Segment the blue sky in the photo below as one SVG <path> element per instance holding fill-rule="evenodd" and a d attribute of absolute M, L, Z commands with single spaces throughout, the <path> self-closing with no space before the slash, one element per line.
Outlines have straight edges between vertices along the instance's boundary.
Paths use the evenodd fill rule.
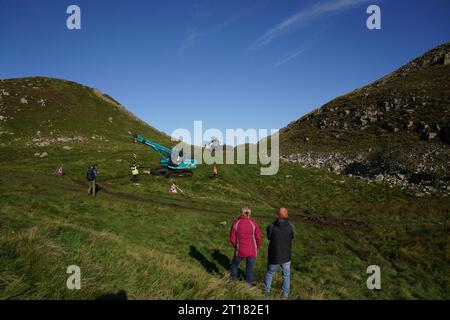
<path fill-rule="evenodd" d="M 450 40 L 450 0 L 413 1 L 401 0 L 326 0 L 322 1 L 300 0 L 194 0 L 172 1 L 114 0 L 52 0 L 0 0 L 0 78 L 9 78 L 39 75 L 67 79 L 95 87 L 112 96 L 149 124 L 170 134 L 176 128 L 192 129 L 194 120 L 202 120 L 205 128 L 281 128 L 311 110 L 336 97 L 373 81 L 437 45 Z M 380 5 L 382 12 L 382 30 L 371 31 L 366 28 L 366 8 L 372 4 Z M 81 30 L 70 31 L 66 27 L 66 8 L 71 4 L 79 5 L 82 13 Z"/>

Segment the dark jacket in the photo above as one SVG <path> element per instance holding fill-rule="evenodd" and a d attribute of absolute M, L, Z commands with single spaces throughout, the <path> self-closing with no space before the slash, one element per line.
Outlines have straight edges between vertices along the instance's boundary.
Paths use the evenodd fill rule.
<path fill-rule="evenodd" d="M 295 234 L 295 227 L 289 222 L 287 218 L 278 218 L 275 222 L 267 227 L 267 236 L 270 242 L 268 252 L 268 260 L 269 264 L 282 264 L 291 261 L 291 243 L 294 238 Z"/>
<path fill-rule="evenodd" d="M 86 177 L 88 181 L 92 181 L 96 180 L 98 174 L 96 169 L 92 167 L 87 170 L 87 172 Z"/>

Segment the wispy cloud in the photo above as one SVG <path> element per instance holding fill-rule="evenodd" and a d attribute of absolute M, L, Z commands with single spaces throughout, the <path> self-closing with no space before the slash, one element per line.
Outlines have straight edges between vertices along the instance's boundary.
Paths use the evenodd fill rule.
<path fill-rule="evenodd" d="M 292 53 L 291 53 L 276 63 L 274 64 L 273 68 L 277 68 L 281 66 L 295 58 L 304 52 L 305 52 L 305 49 L 302 48 L 302 49 L 296 51 Z"/>
<path fill-rule="evenodd" d="M 187 33 L 186 37 L 182 43 L 180 48 L 180 52 L 184 52 L 185 50 L 195 46 L 196 44 L 202 36 L 203 35 L 193 29 L 189 28 L 186 33 Z"/>
<path fill-rule="evenodd" d="M 205 28 L 200 32 L 193 28 L 188 28 L 186 34 L 186 38 L 184 39 L 180 48 L 180 52 L 183 52 L 187 49 L 194 47 L 201 39 L 218 33 L 226 29 L 235 23 L 239 20 L 253 11 L 257 8 L 266 4 L 266 1 L 261 1 L 256 4 L 250 7 L 235 14 L 220 24 L 219 24 Z M 196 6 L 194 18 L 198 18 L 202 16 L 211 16 L 212 12 L 207 10 L 204 6 L 200 7 Z M 198 11 L 202 13 L 198 13 Z"/>
<path fill-rule="evenodd" d="M 325 2 L 320 2 L 310 7 L 306 8 L 287 18 L 274 27 L 268 30 L 252 44 L 251 43 L 250 49 L 257 49 L 265 46 L 281 35 L 295 28 L 312 20 L 313 19 L 325 14 L 339 11 L 358 4 L 368 1 L 369 0 L 329 0 Z"/>

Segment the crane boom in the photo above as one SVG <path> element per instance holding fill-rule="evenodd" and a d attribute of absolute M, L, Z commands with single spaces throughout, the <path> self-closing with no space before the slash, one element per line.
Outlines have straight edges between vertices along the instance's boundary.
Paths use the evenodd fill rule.
<path fill-rule="evenodd" d="M 154 149 L 159 154 L 162 159 L 166 159 L 168 155 L 171 155 L 172 151 L 172 150 L 160 145 L 155 142 L 144 137 L 140 135 L 136 135 L 135 138 L 138 143 L 142 143 Z M 166 155 L 162 154 L 165 153 Z"/>

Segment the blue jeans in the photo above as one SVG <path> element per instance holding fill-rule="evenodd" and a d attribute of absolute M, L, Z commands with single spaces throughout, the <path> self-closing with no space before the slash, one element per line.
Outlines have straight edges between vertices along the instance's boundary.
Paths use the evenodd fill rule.
<path fill-rule="evenodd" d="M 253 268 L 256 258 L 249 257 L 247 258 L 243 258 L 235 255 L 232 260 L 231 265 L 231 277 L 233 280 L 237 280 L 238 274 L 238 269 L 240 262 L 244 259 L 246 259 L 246 280 L 249 284 L 253 282 Z"/>
<path fill-rule="evenodd" d="M 285 262 L 287 263 L 279 264 L 269 264 L 268 267 L 264 282 L 264 289 L 265 293 L 269 293 L 271 288 L 273 277 L 276 271 L 281 267 L 282 271 L 282 289 L 284 298 L 289 296 L 290 284 L 290 268 L 291 262 Z"/>

